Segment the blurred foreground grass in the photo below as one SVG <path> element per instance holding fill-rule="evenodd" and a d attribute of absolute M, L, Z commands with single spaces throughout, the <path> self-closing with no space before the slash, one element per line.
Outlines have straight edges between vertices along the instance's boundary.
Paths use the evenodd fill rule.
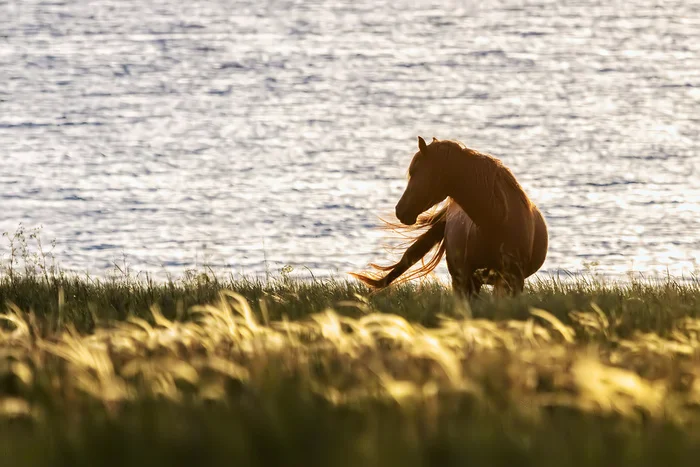
<path fill-rule="evenodd" d="M 161 284 L 128 279 L 103 281 L 57 275 L 2 275 L 0 279 L 0 452 L 1 465 L 302 465 L 306 466 L 533 465 L 696 465 L 700 449 L 700 292 L 699 282 L 629 281 L 618 285 L 593 278 L 534 281 L 520 298 L 495 298 L 486 292 L 466 306 L 455 303 L 450 290 L 435 282 L 402 285 L 374 295 L 353 281 L 299 281 L 284 275 L 272 280 L 220 280 L 205 274 L 191 275 L 184 281 Z"/>

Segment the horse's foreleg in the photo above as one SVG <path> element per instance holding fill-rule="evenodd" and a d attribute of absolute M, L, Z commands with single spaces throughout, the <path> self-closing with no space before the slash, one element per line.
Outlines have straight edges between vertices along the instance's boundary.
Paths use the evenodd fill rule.
<path fill-rule="evenodd" d="M 509 272 L 499 273 L 497 278 L 494 283 L 494 292 L 500 296 L 509 295 L 514 296 L 523 292 L 524 288 L 524 276 L 519 270 L 515 272 Z"/>
<path fill-rule="evenodd" d="M 472 274 L 465 274 L 460 271 L 451 271 L 453 292 L 458 298 L 465 299 L 469 299 L 474 295 L 478 294 L 483 284 L 483 282 Z"/>
<path fill-rule="evenodd" d="M 452 274 L 452 281 L 453 293 L 455 300 L 455 311 L 459 312 L 466 318 L 472 318 L 472 312 L 470 304 L 471 299 L 474 295 L 478 294 L 482 285 L 481 281 L 472 277 L 473 275 L 466 276 L 461 274 Z"/>

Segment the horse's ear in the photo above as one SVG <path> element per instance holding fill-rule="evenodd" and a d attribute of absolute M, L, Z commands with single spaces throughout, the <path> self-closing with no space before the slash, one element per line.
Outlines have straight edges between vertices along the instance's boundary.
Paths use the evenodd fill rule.
<path fill-rule="evenodd" d="M 427 145 L 423 138 L 420 136 L 418 136 L 418 145 L 419 149 L 421 152 L 425 152 L 427 148 Z"/>
<path fill-rule="evenodd" d="M 438 142 L 438 139 L 435 137 L 433 137 L 432 140 L 433 143 Z"/>

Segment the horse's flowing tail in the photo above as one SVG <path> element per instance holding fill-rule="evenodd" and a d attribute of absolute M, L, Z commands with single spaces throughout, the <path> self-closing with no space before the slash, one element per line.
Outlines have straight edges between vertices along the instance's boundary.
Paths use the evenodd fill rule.
<path fill-rule="evenodd" d="M 384 288 L 394 282 L 403 282 L 427 275 L 437 267 L 445 253 L 444 235 L 449 201 L 436 212 L 419 218 L 414 226 L 406 226 L 399 224 L 387 223 L 390 229 L 403 232 L 428 229 L 417 237 L 408 241 L 408 247 L 399 261 L 391 266 L 381 266 L 374 264 L 369 265 L 381 272 L 365 273 L 349 273 L 354 277 L 371 287 L 377 289 Z M 422 259 L 433 249 L 435 250 L 431 257 L 418 268 L 408 274 L 404 275 L 412 266 Z M 389 271 L 383 278 L 381 273 Z"/>

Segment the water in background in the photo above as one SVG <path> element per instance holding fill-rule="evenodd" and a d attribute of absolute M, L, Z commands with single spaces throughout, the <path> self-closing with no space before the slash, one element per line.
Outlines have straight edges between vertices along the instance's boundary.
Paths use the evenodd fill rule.
<path fill-rule="evenodd" d="M 469 146 L 498 156 L 510 167 L 548 219 L 551 251 L 541 272 L 579 271 L 592 261 L 599 272 L 613 275 L 631 271 L 689 274 L 700 261 L 700 6 L 698 2 L 649 0 L 572 2 L 495 0 L 488 2 L 433 1 L 131 0 L 60 1 L 0 1 L 0 232 L 43 226 L 42 239 L 56 239 L 57 262 L 65 268 L 101 274 L 126 259 L 132 269 L 163 277 L 207 264 L 218 272 L 262 274 L 289 264 L 324 276 L 363 268 L 369 261 L 388 261 L 377 216 L 391 213 L 404 187 L 406 170 L 419 136 L 461 140 Z M 2 243 L 3 261 L 8 261 L 8 241 Z"/>

